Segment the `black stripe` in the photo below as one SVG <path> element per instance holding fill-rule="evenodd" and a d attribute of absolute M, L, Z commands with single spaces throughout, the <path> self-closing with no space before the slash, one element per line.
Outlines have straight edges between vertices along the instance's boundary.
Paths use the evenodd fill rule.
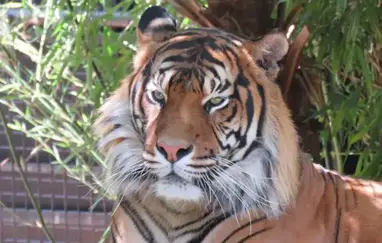
<path fill-rule="evenodd" d="M 352 183 L 349 183 L 351 187 L 352 193 L 354 200 L 354 208 L 357 208 L 358 206 L 358 196 L 355 191 Z"/>
<path fill-rule="evenodd" d="M 170 93 L 171 87 L 175 82 L 176 84 L 176 80 L 179 79 L 179 72 L 174 73 L 171 77 L 170 77 L 168 81 L 167 90 L 165 90 L 165 92 Z M 160 87 L 164 89 L 166 87 Z"/>
<path fill-rule="evenodd" d="M 248 226 L 253 224 L 256 223 L 260 222 L 266 219 L 267 218 L 263 217 L 258 219 L 257 219 L 253 221 L 248 222 L 240 227 L 236 229 L 224 239 L 221 243 L 225 243 L 232 237 L 241 230 Z"/>
<path fill-rule="evenodd" d="M 195 238 L 189 241 L 188 243 L 199 243 L 203 241 L 204 239 L 212 230 L 214 228 L 220 223 L 227 218 L 226 217 L 224 214 L 217 217 L 212 220 L 208 221 L 209 222 L 201 226 L 196 229 L 185 232 L 183 235 L 190 233 L 198 232 L 202 230 L 202 232 Z"/>
<path fill-rule="evenodd" d="M 248 79 L 241 73 L 239 74 L 238 75 L 236 79 L 236 84 L 240 85 L 241 86 L 248 87 L 248 86 L 250 83 Z"/>
<path fill-rule="evenodd" d="M 211 91 L 214 92 L 217 85 L 216 81 L 214 80 L 216 79 L 211 79 L 210 83 Z"/>
<path fill-rule="evenodd" d="M 328 176 L 331 181 L 332 181 L 334 189 L 334 193 L 336 197 L 336 208 L 338 208 L 338 189 L 336 181 L 334 177 L 336 177 L 331 173 L 327 173 Z"/>
<path fill-rule="evenodd" d="M 131 97 L 130 95 L 131 99 L 130 98 L 131 102 L 131 103 L 134 108 L 135 104 L 135 99 L 137 94 L 138 84 L 139 81 L 135 81 L 137 82 L 134 82 L 134 86 L 132 88 L 131 93 Z"/>
<path fill-rule="evenodd" d="M 199 218 L 197 218 L 197 219 L 187 223 L 186 224 L 175 227 L 174 230 L 180 230 L 184 228 L 192 225 L 198 222 L 207 217 L 211 214 L 211 212 L 207 212 L 209 213 L 206 213 Z"/>
<path fill-rule="evenodd" d="M 225 122 L 229 122 L 228 123 L 232 121 L 235 117 L 237 113 L 237 105 L 235 104 L 232 109 L 232 113 L 231 114 L 225 121 Z"/>
<path fill-rule="evenodd" d="M 197 70 L 196 68 L 192 70 L 192 74 L 194 75 L 195 79 L 199 81 L 198 84 L 199 82 L 199 90 L 201 91 L 197 91 L 203 93 L 203 89 L 202 84 L 204 81 L 205 72 L 202 70 L 198 68 Z M 194 90 L 196 89 L 195 87 Z"/>
<path fill-rule="evenodd" d="M 165 79 L 165 75 L 162 74 L 164 73 L 160 73 L 159 77 L 158 78 L 158 82 L 160 87 L 163 88 L 163 83 Z"/>
<path fill-rule="evenodd" d="M 159 221 L 154 217 L 148 208 L 142 205 L 143 209 L 145 212 L 156 225 L 163 233 L 165 236 L 168 232 L 167 229 L 165 227 L 169 228 L 170 226 L 169 222 L 166 221 L 162 216 L 158 215 L 157 216 L 159 219 Z"/>
<path fill-rule="evenodd" d="M 327 182 L 326 174 L 323 168 L 321 168 L 320 171 L 320 173 L 324 181 L 325 185 L 324 187 L 326 188 Z"/>
<path fill-rule="evenodd" d="M 217 41 L 216 40 L 209 37 L 208 38 L 202 37 L 194 37 L 188 39 L 174 42 L 169 44 L 167 48 L 163 50 L 163 52 L 168 51 L 166 50 L 170 51 L 174 50 L 173 47 L 175 47 L 175 50 L 180 50 L 184 53 L 195 58 L 196 57 L 200 55 L 200 50 L 206 47 L 207 46 L 211 47 L 209 46 L 213 43 Z M 217 49 L 216 44 L 215 44 L 210 48 Z M 182 48 L 182 47 L 186 47 L 187 48 Z"/>
<path fill-rule="evenodd" d="M 165 68 L 159 68 L 158 73 L 159 71 L 160 76 L 161 75 L 169 70 L 175 69 L 174 68 L 175 64 L 173 65 L 171 65 Z"/>
<path fill-rule="evenodd" d="M 142 93 L 138 98 L 139 111 L 143 116 L 145 115 L 144 111 L 143 104 L 142 100 L 144 95 Z M 150 76 L 146 76 L 141 85 L 142 86 L 140 87 L 145 89 L 150 79 Z M 144 90 L 141 92 L 145 92 Z M 133 108 L 134 110 L 134 107 Z"/>
<path fill-rule="evenodd" d="M 224 45 L 223 51 L 225 52 L 229 52 L 231 55 L 235 57 L 234 63 L 238 64 L 239 62 L 239 57 L 236 51 L 229 46 L 228 45 Z M 229 56 L 229 54 L 225 54 L 228 56 Z M 242 67 L 240 66 L 239 66 L 240 68 Z"/>
<path fill-rule="evenodd" d="M 221 50 L 227 58 L 231 67 L 235 65 L 235 61 L 234 63 L 233 61 L 230 57 L 229 52 L 232 54 L 234 54 L 230 51 L 228 51 L 228 49 L 227 45 L 222 45 Z M 237 60 L 237 56 L 235 55 L 233 55 L 235 58 L 236 63 L 238 63 Z"/>
<path fill-rule="evenodd" d="M 252 123 L 254 116 L 254 100 L 252 95 L 250 91 L 248 89 L 247 91 L 247 99 L 245 105 L 245 107 L 247 115 L 247 127 L 245 133 L 246 134 L 248 134 L 248 131 Z M 263 110 L 263 105 L 262 106 L 258 108 L 262 109 L 260 111 L 259 121 L 260 123 L 261 116 L 264 115 Z M 259 129 L 259 125 L 258 123 L 257 130 Z M 263 103 L 263 99 L 262 102 Z M 257 133 L 256 134 L 257 136 Z"/>
<path fill-rule="evenodd" d="M 219 92 L 223 92 L 229 88 L 230 86 L 231 88 L 231 84 L 229 80 L 227 79 L 225 79 L 225 83 L 222 87 L 221 82 L 220 84 L 218 88 L 217 87 L 218 91 Z"/>
<path fill-rule="evenodd" d="M 116 239 L 114 233 L 114 228 L 116 227 L 113 227 L 114 225 L 111 226 L 110 234 L 112 242 L 112 243 L 116 243 Z"/>
<path fill-rule="evenodd" d="M 338 188 L 335 177 L 336 177 L 334 174 L 330 173 L 328 173 L 329 179 L 332 181 L 334 189 L 334 193 L 336 197 L 335 209 L 337 210 L 336 216 L 335 233 L 336 236 L 335 241 L 336 243 L 340 242 L 338 241 L 339 239 L 340 225 L 342 213 L 342 211 L 339 207 L 339 201 Z"/>
<path fill-rule="evenodd" d="M 195 48 L 202 45 L 205 40 L 205 38 L 197 38 L 193 39 L 190 39 L 182 41 L 179 41 L 172 43 L 171 42 L 167 45 L 160 47 L 156 53 L 157 55 L 161 55 L 163 53 L 167 51 L 180 50 L 188 49 L 192 47 Z"/>
<path fill-rule="evenodd" d="M 247 126 L 245 132 L 242 134 L 245 134 L 241 136 L 239 144 L 237 148 L 238 149 L 244 148 L 247 144 L 247 139 L 248 131 L 252 123 L 254 114 L 254 103 L 252 95 L 248 89 L 247 91 L 247 99 L 245 103 L 245 107 L 247 115 Z M 260 112 L 260 117 L 261 115 L 261 110 Z M 260 126 L 256 127 L 259 128 L 259 127 Z M 251 146 L 253 144 L 252 142 Z"/>
<path fill-rule="evenodd" d="M 220 89 L 222 85 L 222 84 L 220 81 L 217 85 L 217 86 L 218 87 L 214 87 L 214 91 L 215 89 L 216 88 L 216 90 L 220 90 Z"/>
<path fill-rule="evenodd" d="M 135 113 L 138 111 L 135 111 L 138 88 L 139 83 L 142 81 L 138 80 L 134 82 L 134 86 L 132 88 L 130 99 L 130 104 L 132 108 L 133 117 L 131 119 L 134 130 L 138 132 L 139 134 L 143 134 L 143 132 L 142 128 L 138 127 L 137 120 L 141 121 L 141 117 Z M 140 114 L 143 114 L 142 106 L 140 105 L 139 104 L 140 109 L 139 110 Z M 143 121 L 142 124 L 143 126 Z M 140 102 L 139 100 L 138 102 Z"/>
<path fill-rule="evenodd" d="M 336 228 L 335 230 L 336 238 L 335 242 L 338 243 L 339 241 L 340 224 L 341 222 L 342 210 L 340 209 L 339 209 L 337 214 L 336 221 Z"/>
<path fill-rule="evenodd" d="M 227 146 L 224 146 L 222 142 L 220 140 L 218 135 L 214 129 L 212 129 L 212 133 L 213 132 L 217 142 L 218 142 L 220 148 L 224 150 L 230 150 L 231 148 L 232 147 L 228 144 Z"/>
<path fill-rule="evenodd" d="M 151 70 L 153 61 L 149 61 L 144 68 L 142 72 L 143 76 L 150 76 L 151 74 Z M 154 58 L 150 59 L 153 60 L 154 60 Z"/>
<path fill-rule="evenodd" d="M 185 61 L 189 62 L 190 61 L 188 56 L 176 55 L 178 56 L 170 56 L 166 58 L 162 61 L 162 63 L 171 62 L 187 62 Z"/>
<path fill-rule="evenodd" d="M 256 140 L 252 142 L 250 146 L 249 146 L 244 154 L 242 159 L 245 159 L 249 154 L 249 153 L 253 151 L 257 148 L 261 146 L 260 142 L 257 140 Z"/>
<path fill-rule="evenodd" d="M 123 201 L 120 205 L 126 214 L 129 215 L 130 219 L 134 222 L 133 223 L 138 230 L 139 232 L 144 238 L 147 242 L 154 243 L 156 242 L 151 232 L 146 225 L 144 221 L 135 210 L 135 209 L 131 207 L 127 201 Z"/>
<path fill-rule="evenodd" d="M 214 68 L 209 66 L 202 63 L 198 63 L 201 65 L 206 69 L 212 73 L 215 78 L 218 78 L 219 76 L 217 72 Z"/>
<path fill-rule="evenodd" d="M 261 85 L 257 85 L 257 89 L 259 96 L 260 96 L 262 105 L 259 118 L 256 134 L 257 139 L 262 137 L 262 132 L 263 128 L 264 120 L 266 113 L 266 104 L 265 100 L 264 89 Z"/>
<path fill-rule="evenodd" d="M 195 74 L 196 79 L 197 78 L 201 92 L 203 93 L 203 89 L 205 82 L 205 72 L 203 76 L 199 74 L 196 76 Z M 199 69 L 194 69 L 197 70 L 201 70 Z"/>
<path fill-rule="evenodd" d="M 205 63 L 203 62 L 207 61 L 211 63 L 219 66 L 223 68 L 225 68 L 225 64 L 222 62 L 213 57 L 208 50 L 204 48 L 201 52 L 200 55 L 200 60 L 198 61 Z M 219 75 L 215 75 L 216 77 Z"/>
<path fill-rule="evenodd" d="M 271 228 L 265 228 L 265 229 L 258 231 L 244 238 L 237 243 L 243 243 L 253 237 L 257 236 L 257 235 L 266 231 L 270 229 Z"/>

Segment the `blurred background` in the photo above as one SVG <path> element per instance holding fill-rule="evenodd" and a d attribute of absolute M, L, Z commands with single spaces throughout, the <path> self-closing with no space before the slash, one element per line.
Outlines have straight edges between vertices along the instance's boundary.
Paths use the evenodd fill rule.
<path fill-rule="evenodd" d="M 96 110 L 119 85 L 121 80 L 132 71 L 132 59 L 136 51 L 135 26 L 142 12 L 151 5 L 162 5 L 177 19 L 179 29 L 201 26 L 218 27 L 246 38 L 255 39 L 272 29 L 277 28 L 287 32 L 291 43 L 298 43 L 300 33 L 304 33 L 304 27 L 309 30 L 309 37 L 295 53 L 298 61 L 290 79 L 292 84 L 284 86 L 285 75 L 280 78 L 281 86 L 285 88 L 285 98 L 291 110 L 301 138 L 301 147 L 314 158 L 315 162 L 341 173 L 369 179 L 380 180 L 382 169 L 382 2 L 378 0 L 316 0 L 312 1 L 292 0 L 170 0 L 166 1 L 124 0 L 31 0 L 2 1 L 0 7 L 0 139 L 0 242 L 102 242 L 108 232 L 109 220 L 114 199 L 103 192 L 100 172 L 105 164 L 97 149 L 91 126 L 97 114 Z M 285 74 L 290 59 L 286 59 L 282 65 Z"/>

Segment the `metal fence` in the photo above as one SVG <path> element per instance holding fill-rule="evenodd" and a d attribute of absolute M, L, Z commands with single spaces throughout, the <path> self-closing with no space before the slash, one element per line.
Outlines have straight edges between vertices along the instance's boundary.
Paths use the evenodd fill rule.
<path fill-rule="evenodd" d="M 88 187 L 67 176 L 64 169 L 60 169 L 49 162 L 53 160 L 49 155 L 43 152 L 38 152 L 33 158 L 26 162 L 24 170 L 33 193 L 38 200 L 48 227 L 51 229 L 57 242 L 97 242 L 108 225 L 112 202 L 103 200 L 90 212 L 89 209 L 94 203 L 96 198 Z M 38 217 L 24 188 L 18 169 L 11 159 L 10 154 L 3 127 L 0 124 L 0 203 L 3 204 L 0 208 L 0 242 L 48 242 L 39 225 Z M 26 158 L 36 146 L 35 142 L 25 137 L 23 133 L 13 132 L 13 141 L 17 154 Z M 11 114 L 7 113 L 8 120 L 12 119 Z"/>
<path fill-rule="evenodd" d="M 99 201 L 90 213 L 89 209 L 95 203 L 98 198 L 88 187 L 69 177 L 64 170 L 52 164 L 53 159 L 49 154 L 40 151 L 25 162 L 24 171 L 33 194 L 38 201 L 44 218 L 56 241 L 69 243 L 82 242 L 98 242 L 105 229 L 109 225 L 112 202 L 105 200 Z M 39 223 L 37 215 L 23 185 L 17 166 L 13 163 L 3 127 L 0 122 L 0 243 L 17 242 L 49 242 L 43 233 Z M 35 141 L 29 139 L 22 133 L 13 131 L 12 139 L 18 156 L 28 158 L 37 145 Z M 126 25 L 126 21 L 130 20 L 129 13 L 120 13 L 116 11 L 113 20 L 105 23 L 115 29 Z M 30 12 L 17 9 L 6 12 L 9 17 L 16 18 L 30 14 Z M 4 107 L 0 103 L 0 108 L 6 112 L 7 120 L 12 121 L 13 115 Z M 20 63 L 33 69 L 31 61 L 26 59 Z M 104 10 L 94 11 L 94 16 L 104 15 Z M 78 78 L 85 80 L 84 74 L 77 73 Z M 122 0 L 111 0 L 111 4 L 115 5 Z M 35 4 L 39 4 L 40 0 L 31 0 Z M 65 16 L 66 12 L 62 11 L 60 15 Z"/>

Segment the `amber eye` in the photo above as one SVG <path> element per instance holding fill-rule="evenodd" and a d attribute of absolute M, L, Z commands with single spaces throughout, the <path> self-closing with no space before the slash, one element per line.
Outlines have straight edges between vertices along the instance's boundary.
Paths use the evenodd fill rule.
<path fill-rule="evenodd" d="M 160 103 L 163 103 L 165 98 L 163 93 L 157 90 L 153 91 L 152 92 L 152 96 L 154 100 Z"/>
<path fill-rule="evenodd" d="M 220 97 L 216 97 L 209 100 L 209 101 L 211 105 L 216 106 L 220 104 L 224 101 L 224 99 Z"/>
<path fill-rule="evenodd" d="M 210 113 L 216 110 L 222 109 L 224 107 L 228 104 L 229 100 L 228 98 L 217 97 L 213 97 L 215 98 L 212 98 L 205 103 L 204 108 L 208 113 Z"/>

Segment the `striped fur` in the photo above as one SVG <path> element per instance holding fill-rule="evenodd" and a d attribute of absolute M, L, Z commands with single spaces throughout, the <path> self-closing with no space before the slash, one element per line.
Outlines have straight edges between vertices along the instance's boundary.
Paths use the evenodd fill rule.
<path fill-rule="evenodd" d="M 158 199 L 152 198 L 149 204 L 136 203 L 126 204 L 121 204 L 114 216 L 114 236 L 115 242 L 169 242 L 236 243 L 240 242 L 253 243 L 274 243 L 278 242 L 295 243 L 375 243 L 382 242 L 381 232 L 382 228 L 381 220 L 382 214 L 382 185 L 377 183 L 354 179 L 336 174 L 310 162 L 307 158 L 301 157 L 303 165 L 300 178 L 301 182 L 295 206 L 290 208 L 287 213 L 282 215 L 275 220 L 271 220 L 252 212 L 250 216 L 237 219 L 233 216 L 215 215 L 206 214 L 194 223 L 189 224 L 185 223 L 182 227 L 159 229 L 163 221 L 157 221 L 148 212 L 148 207 L 158 204 Z M 181 213 L 171 210 L 162 212 L 168 217 L 181 217 Z M 193 230 L 198 229 L 200 225 L 204 225 L 198 235 L 193 235 Z M 180 236 L 169 239 L 163 236 L 163 232 L 167 232 L 168 236 L 172 235 Z M 136 207 L 135 211 L 131 210 L 132 205 Z M 177 235 L 180 229 L 184 231 Z"/>
<path fill-rule="evenodd" d="M 279 89 L 274 80 L 278 72 L 277 62 L 286 54 L 288 43 L 281 33 L 271 33 L 256 41 L 248 41 L 217 29 L 191 29 L 177 32 L 175 22 L 163 8 L 151 7 L 142 15 L 137 32 L 139 51 L 134 60 L 135 71 L 122 82 L 121 86 L 107 101 L 100 110 L 100 116 L 95 124 L 95 131 L 99 138 L 99 149 L 104 152 L 108 167 L 105 171 L 105 186 L 108 192 L 122 198 L 113 217 L 112 238 L 115 242 L 278 242 L 297 242 L 296 238 L 313 240 L 299 242 L 337 242 L 322 240 L 330 238 L 332 227 L 326 229 L 325 224 L 306 238 L 303 230 L 306 225 L 300 225 L 298 230 L 291 227 L 295 220 L 304 222 L 296 216 L 309 209 L 306 205 L 311 205 L 313 211 L 319 208 L 317 202 L 332 197 L 320 186 L 330 184 L 338 191 L 346 190 L 347 183 L 336 184 L 330 178 L 348 179 L 326 172 L 308 162 L 299 152 L 297 135 Z M 176 155 L 177 162 L 159 145 L 162 141 L 175 146 L 183 145 Z M 330 207 L 332 200 L 326 205 L 325 210 Z M 339 219 L 344 213 L 337 213 Z"/>

